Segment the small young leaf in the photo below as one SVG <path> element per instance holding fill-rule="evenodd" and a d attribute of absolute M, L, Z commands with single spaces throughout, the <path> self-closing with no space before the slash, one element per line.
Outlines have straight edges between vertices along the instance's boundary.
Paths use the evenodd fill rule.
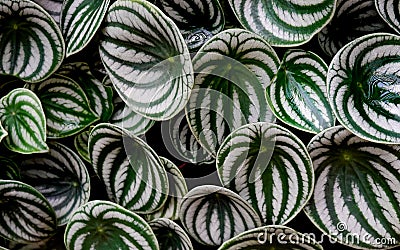
<path fill-rule="evenodd" d="M 89 152 L 88 145 L 90 130 L 86 130 L 76 135 L 74 139 L 74 145 L 76 150 L 81 157 L 86 161 L 90 163 L 91 163 Z"/>
<path fill-rule="evenodd" d="M 186 233 L 179 225 L 172 221 L 168 219 L 163 218 L 159 218 L 149 222 L 149 224 L 158 240 L 160 249 L 165 250 L 177 250 L 175 249 L 184 250 L 193 250 L 193 246 L 189 237 Z"/>
<path fill-rule="evenodd" d="M 19 181 L 21 178 L 20 174 L 20 170 L 17 164 L 13 161 L 11 159 L 0 156 L 0 180 L 14 180 Z"/>

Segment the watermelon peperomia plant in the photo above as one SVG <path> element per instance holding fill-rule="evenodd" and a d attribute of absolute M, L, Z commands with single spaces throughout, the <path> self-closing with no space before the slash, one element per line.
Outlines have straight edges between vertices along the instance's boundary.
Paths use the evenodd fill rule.
<path fill-rule="evenodd" d="M 78 250 L 179 249 L 184 250 L 217 249 L 383 249 L 400 247 L 400 2 L 392 0 L 49 0 L 0 0 L 0 249 L 57 249 Z"/>

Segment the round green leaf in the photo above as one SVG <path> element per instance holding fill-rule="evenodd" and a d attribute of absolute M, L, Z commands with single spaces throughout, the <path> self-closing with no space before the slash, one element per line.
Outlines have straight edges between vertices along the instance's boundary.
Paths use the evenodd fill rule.
<path fill-rule="evenodd" d="M 120 0 L 111 5 L 105 20 L 100 46 L 100 55 L 112 82 L 123 101 L 134 111 L 146 117 L 156 120 L 166 120 L 171 118 L 182 110 L 189 98 L 193 82 L 193 70 L 189 52 L 184 40 L 177 26 L 154 5 L 144 0 Z"/>
<path fill-rule="evenodd" d="M 259 217 L 249 204 L 238 195 L 229 190 L 222 187 L 207 185 L 196 187 L 188 192 L 183 199 L 181 204 L 180 219 L 185 229 L 194 239 L 202 244 L 207 245 L 216 246 L 220 245 L 225 241 L 247 230 L 261 226 L 261 221 Z"/>
<path fill-rule="evenodd" d="M 254 123 L 239 128 L 230 134 L 223 143 L 218 153 L 216 162 L 220 179 L 224 186 L 239 194 L 243 199 L 250 203 L 260 216 L 265 224 L 276 224 L 281 225 L 285 224 L 297 215 L 312 195 L 314 176 L 311 160 L 306 148 L 300 140 L 288 130 L 278 125 L 267 123 Z"/>
<path fill-rule="evenodd" d="M 46 144 L 46 118 L 42 108 L 41 102 L 37 96 L 32 91 L 21 88 L 16 88 L 7 95 L 0 99 L 0 122 L 4 125 L 5 129 L 8 133 L 8 136 L 4 139 L 3 143 L 9 150 L 23 154 L 40 153 L 48 151 L 48 147 Z"/>
<path fill-rule="evenodd" d="M 130 249 L 145 250 L 157 250 L 159 249 L 157 240 L 149 225 L 140 217 L 134 213 L 118 205 L 111 202 L 95 200 L 88 203 L 78 209 L 73 215 L 67 225 L 64 237 L 64 240 L 67 250 L 73 250 L 78 249 L 87 250 L 94 249 L 98 250 L 113 249 L 122 249 L 126 250 Z"/>
<path fill-rule="evenodd" d="M 273 225 L 271 226 L 267 226 L 261 227 L 251 230 L 244 232 L 233 238 L 225 242 L 218 250 L 248 250 L 252 249 L 269 250 L 323 250 L 322 246 L 317 243 L 313 238 L 307 235 L 299 233 L 292 229 L 284 226 Z"/>
<path fill-rule="evenodd" d="M 392 28 L 398 33 L 400 33 L 400 8 L 399 1 L 397 0 L 375 0 L 375 4 L 378 11 L 380 15 L 388 25 Z"/>
<path fill-rule="evenodd" d="M 267 99 L 270 107 L 275 116 L 285 123 L 298 129 L 313 133 L 317 133 L 327 128 L 334 126 L 335 119 L 327 99 L 326 86 L 327 65 L 319 56 L 311 52 L 300 50 L 288 50 L 285 54 L 277 74 L 271 84 L 266 88 Z"/>
<path fill-rule="evenodd" d="M 169 187 L 168 183 L 167 174 L 160 159 L 154 151 L 142 140 L 128 131 L 124 129 L 111 124 L 102 123 L 97 125 L 91 130 L 89 138 L 89 151 L 91 160 L 95 171 L 105 185 L 110 198 L 120 205 L 132 211 L 144 213 L 151 213 L 161 208 L 167 199 Z"/>
<path fill-rule="evenodd" d="M 46 198 L 54 209 L 56 213 L 58 221 L 58 225 L 65 225 L 74 211 L 89 200 L 90 192 L 90 178 L 84 163 L 71 149 L 57 142 L 49 143 L 49 152 L 45 154 L 36 155 L 22 161 L 21 166 L 21 176 L 23 182 L 33 186 L 37 190 Z"/>
<path fill-rule="evenodd" d="M 160 218 L 166 218 L 171 220 L 175 220 L 179 219 L 180 205 L 181 201 L 183 197 L 189 191 L 186 184 L 185 179 L 177 166 L 169 160 L 163 157 L 160 157 L 160 160 L 167 173 L 168 177 L 169 187 L 169 193 L 167 198 L 163 206 L 159 209 L 152 213 L 146 214 L 146 220 L 152 220 Z"/>
<path fill-rule="evenodd" d="M 40 241 L 49 237 L 54 234 L 57 226 L 57 222 L 55 212 L 47 200 L 34 188 L 22 182 L 9 180 L 0 180 L 0 236 L 12 241 L 24 243 Z"/>
<path fill-rule="evenodd" d="M 179 225 L 172 221 L 168 219 L 164 218 L 159 218 L 149 222 L 149 224 L 158 240 L 160 249 L 167 250 L 193 250 L 193 246 L 189 237 L 186 233 Z"/>
<path fill-rule="evenodd" d="M 327 78 L 329 100 L 335 114 L 340 123 L 356 135 L 360 137 L 371 141 L 385 143 L 400 143 L 400 93 L 400 37 L 389 34 L 372 34 L 364 36 L 353 41 L 348 44 L 337 53 L 329 66 Z"/>
<path fill-rule="evenodd" d="M 316 178 L 314 194 L 305 208 L 307 214 L 315 225 L 323 232 L 339 242 L 356 248 L 371 249 L 394 247 L 400 244 L 400 236 L 399 232 L 400 226 L 400 192 L 399 188 L 400 184 L 400 146 L 379 144 L 364 140 L 354 135 L 343 127 L 339 126 L 327 130 L 315 136 L 307 147 L 313 161 Z"/>
<path fill-rule="evenodd" d="M 37 82 L 43 80 L 51 75 L 60 65 L 64 57 L 65 47 L 61 32 L 53 18 L 41 7 L 35 3 L 29 0 L 3 0 L 0 3 L 0 53 L 1 57 L 0 63 L 0 74 L 6 74 L 16 76 L 27 82 Z"/>
<path fill-rule="evenodd" d="M 66 55 L 67 57 L 80 51 L 87 45 L 94 36 L 96 32 L 99 28 L 107 11 L 110 1 L 111 0 L 94 0 L 90 1 L 84 0 L 65 0 L 63 3 L 60 19 L 60 24 L 66 43 Z"/>
<path fill-rule="evenodd" d="M 52 77 L 40 83 L 32 84 L 27 84 L 26 87 L 34 91 L 42 101 L 47 121 L 47 136 L 51 138 L 61 138 L 70 136 L 80 132 L 99 119 L 95 113 L 90 107 L 89 102 L 82 88 L 73 80 L 62 75 L 54 74 Z"/>
<path fill-rule="evenodd" d="M 218 149 L 224 138 L 233 130 L 243 125 L 251 122 L 266 121 L 270 122 L 275 119 L 268 107 L 264 93 L 265 89 L 276 72 L 279 65 L 279 60 L 273 49 L 259 36 L 246 30 L 236 29 L 231 29 L 220 33 L 208 41 L 195 56 L 193 60 L 196 75 L 194 88 L 186 109 L 187 118 L 192 132 L 206 150 L 215 157 Z"/>
<path fill-rule="evenodd" d="M 249 30 L 262 36 L 273 46 L 296 46 L 307 42 L 327 24 L 334 15 L 336 0 L 283 0 L 285 1 L 277 0 L 228 0 L 242 26 Z"/>

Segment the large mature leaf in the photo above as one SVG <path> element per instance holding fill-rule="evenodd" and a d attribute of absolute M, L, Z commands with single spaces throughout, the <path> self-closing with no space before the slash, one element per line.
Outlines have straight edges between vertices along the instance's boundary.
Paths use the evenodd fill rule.
<path fill-rule="evenodd" d="M 36 190 L 32 187 L 22 182 L 9 180 L 0 180 L 0 236 L 10 240 L 23 243 L 26 242 L 36 242 L 47 238 L 54 234 L 57 224 L 55 212 L 47 200 Z"/>
<path fill-rule="evenodd" d="M 321 47 L 326 54 L 332 57 L 336 54 L 339 49 L 349 42 L 364 35 L 388 30 L 388 27 L 379 15 L 375 7 L 374 0 L 337 0 L 335 16 L 333 18 L 318 34 L 318 40 Z"/>
<path fill-rule="evenodd" d="M 111 123 L 117 126 L 123 127 L 132 133 L 136 135 L 141 135 L 146 133 L 156 122 L 143 116 L 135 112 L 125 104 L 119 96 L 115 96 L 113 102 L 114 108 L 114 112 L 109 121 Z"/>
<path fill-rule="evenodd" d="M 193 246 L 189 237 L 186 233 L 179 225 L 172 221 L 164 218 L 159 218 L 161 219 L 156 219 L 150 222 L 149 223 L 154 233 L 158 240 L 160 249 L 165 250 L 193 250 Z"/>
<path fill-rule="evenodd" d="M 228 0 L 238 19 L 245 28 L 263 36 L 272 46 L 294 46 L 302 44 L 308 41 L 328 23 L 334 14 L 336 0 L 314 0 L 302 1 L 260 0 Z"/>
<path fill-rule="evenodd" d="M 284 226 L 279 226 L 273 225 L 271 226 L 267 226 L 261 227 L 251 230 L 244 232 L 233 238 L 225 242 L 218 250 L 248 250 L 252 249 L 269 250 L 312 250 L 314 249 L 319 250 L 323 250 L 322 246 L 317 243 L 314 238 L 309 235 L 299 233 L 292 229 Z"/>
<path fill-rule="evenodd" d="M 261 221 L 259 217 L 249 204 L 238 195 L 227 189 L 221 187 L 208 185 L 199 186 L 189 191 L 183 199 L 181 204 L 180 219 L 187 232 L 197 241 L 203 244 L 215 246 L 221 245 L 225 241 L 247 230 L 261 226 Z"/>
<path fill-rule="evenodd" d="M 313 133 L 317 133 L 334 125 L 335 120 L 327 98 L 326 85 L 327 66 L 323 60 L 317 55 L 311 52 L 300 50 L 288 50 L 285 54 L 277 74 L 270 86 L 268 86 L 266 92 L 269 105 L 275 116 L 285 123 L 302 130 Z"/>
<path fill-rule="evenodd" d="M 274 224 L 283 225 L 295 217 L 301 210 L 312 194 L 314 177 L 311 160 L 306 148 L 300 140 L 288 130 L 278 125 L 267 123 L 255 123 L 241 127 L 230 134 L 222 144 L 217 156 L 218 174 L 224 186 L 239 194 L 245 200 L 250 203 L 260 216 L 265 224 Z"/>
<path fill-rule="evenodd" d="M 32 84 L 28 84 L 26 87 L 31 89 L 38 95 L 42 102 L 44 107 L 44 111 L 46 115 L 47 123 L 47 136 L 53 138 L 61 138 L 73 135 L 81 131 L 99 119 L 91 109 L 87 98 L 83 90 L 76 82 L 69 78 L 55 73 L 52 77 L 40 83 Z"/>
<path fill-rule="evenodd" d="M 400 8 L 399 1 L 397 0 L 375 0 L 375 4 L 378 11 L 380 15 L 390 27 L 394 29 L 397 33 L 400 33 Z"/>
<path fill-rule="evenodd" d="M 82 158 L 83 159 L 88 162 L 91 163 L 88 147 L 88 145 L 90 130 L 86 130 L 82 132 L 75 136 L 74 141 L 74 145 L 77 152 Z"/>
<path fill-rule="evenodd" d="M 161 208 L 166 200 L 168 195 L 168 181 L 166 172 L 161 161 L 155 152 L 143 141 L 128 131 L 124 129 L 114 125 L 102 123 L 97 125 L 91 130 L 89 138 L 89 150 L 90 156 L 94 169 L 100 178 L 104 183 L 109 196 L 115 202 L 130 210 L 143 213 L 149 213 Z"/>
<path fill-rule="evenodd" d="M 149 225 L 140 217 L 134 213 L 125 209 L 117 204 L 105 201 L 91 201 L 80 208 L 75 212 L 68 224 L 65 233 L 64 241 L 68 250 L 74 250 L 78 249 L 87 250 L 94 249 L 98 250 L 113 249 L 120 249 L 127 250 L 131 249 L 144 250 L 157 250 L 159 249 L 157 240 Z"/>
<path fill-rule="evenodd" d="M 46 144 L 46 119 L 42 107 L 42 105 L 39 99 L 32 91 L 21 88 L 17 88 L 9 93 L 9 94 L 0 99 L 0 122 L 4 125 L 5 129 L 8 133 L 8 135 L 3 142 L 6 147 L 11 150 L 20 153 L 25 154 L 46 152 L 49 148 Z"/>
<path fill-rule="evenodd" d="M 63 0 L 32 0 L 35 2 L 45 9 L 54 19 L 57 22 L 55 23 L 59 23 L 60 19 L 61 9 L 62 11 Z"/>
<path fill-rule="evenodd" d="M 41 7 L 35 3 L 29 0 L 2 0 L 0 4 L 0 74 L 5 74 L 14 75 L 28 82 L 38 82 L 50 76 L 60 65 L 64 57 L 65 47 L 61 32 L 53 18 Z"/>
<path fill-rule="evenodd" d="M 1 143 L 2 139 L 8 135 L 7 130 L 6 132 L 2 125 L 0 120 L 0 141 Z"/>
<path fill-rule="evenodd" d="M 100 55 L 112 82 L 124 102 L 137 113 L 156 120 L 167 120 L 183 109 L 189 98 L 191 89 L 193 85 L 193 70 L 188 49 L 183 38 L 176 25 L 155 6 L 144 0 L 120 0 L 111 5 L 102 31 L 103 35 L 100 44 Z"/>
<path fill-rule="evenodd" d="M 94 36 L 96 32 L 99 28 L 106 14 L 110 1 L 111 0 L 94 0 L 90 1 L 84 0 L 64 0 L 60 18 L 60 24 L 66 43 L 66 55 L 67 57 L 80 51 L 87 45 Z"/>
<path fill-rule="evenodd" d="M 329 67 L 327 78 L 329 100 L 335 114 L 341 124 L 360 137 L 372 141 L 386 143 L 400 143 L 400 99 L 400 37 L 389 34 L 370 34 L 357 39 L 349 43 L 338 52 L 333 59 Z"/>
<path fill-rule="evenodd" d="M 400 146 L 378 144 L 364 140 L 354 135 L 341 126 L 329 129 L 319 134 L 313 138 L 308 146 L 309 151 L 313 161 L 316 178 L 315 190 L 313 196 L 305 208 L 306 212 L 316 226 L 332 238 L 344 244 L 363 249 L 388 247 L 400 244 L 400 192 L 399 188 L 400 184 Z"/>
<path fill-rule="evenodd" d="M 167 121 L 163 121 L 161 125 L 161 129 L 163 138 L 163 142 L 169 153 L 171 155 L 175 158 L 183 162 L 189 162 L 195 164 L 209 164 L 213 163 L 215 159 L 201 146 L 190 129 L 184 112 L 181 112 L 173 118 Z"/>
<path fill-rule="evenodd" d="M 208 41 L 199 51 L 193 59 L 194 69 L 196 73 L 195 84 L 193 91 L 186 109 L 188 121 L 193 133 L 203 146 L 215 157 L 218 149 L 223 140 L 232 130 L 250 122 L 265 121 L 275 120 L 268 107 L 264 93 L 265 89 L 277 71 L 279 60 L 273 49 L 259 36 L 251 32 L 239 29 L 231 29 L 220 33 Z"/>
<path fill-rule="evenodd" d="M 193 51 L 199 48 L 209 39 L 223 29 L 225 21 L 224 18 L 224 14 L 221 6 L 217 0 L 188 0 L 184 1 L 164 0 L 155 0 L 155 4 L 174 21 L 180 29 L 187 44 L 189 49 Z"/>
<path fill-rule="evenodd" d="M 8 158 L 0 156 L 0 180 L 15 180 L 19 181 L 21 179 L 20 174 L 20 170 L 17 164 L 12 160 Z"/>
<path fill-rule="evenodd" d="M 58 221 L 58 225 L 66 224 L 68 220 L 74 211 L 89 200 L 90 192 L 90 178 L 84 163 L 71 149 L 59 143 L 54 142 L 48 144 L 50 149 L 48 153 L 40 155 L 36 155 L 28 158 L 21 163 L 21 173 L 22 181 L 32 186 L 44 195 L 54 209 L 56 213 Z"/>
<path fill-rule="evenodd" d="M 109 120 L 113 112 L 113 106 L 112 102 L 113 96 L 113 92 L 112 87 L 108 86 L 104 86 L 102 82 L 96 79 L 91 72 L 88 64 L 84 62 L 76 62 L 62 65 L 60 69 L 56 72 L 75 81 L 82 89 L 85 93 L 89 101 L 90 107 L 94 112 L 100 119 L 101 121 L 106 122 Z"/>
<path fill-rule="evenodd" d="M 153 220 L 159 218 L 165 218 L 173 220 L 179 219 L 180 205 L 181 201 L 183 197 L 189 191 L 186 184 L 185 179 L 177 166 L 169 160 L 163 157 L 159 157 L 166 171 L 168 176 L 169 188 L 169 192 L 168 197 L 163 206 L 159 209 L 152 213 L 146 215 L 147 220 Z"/>

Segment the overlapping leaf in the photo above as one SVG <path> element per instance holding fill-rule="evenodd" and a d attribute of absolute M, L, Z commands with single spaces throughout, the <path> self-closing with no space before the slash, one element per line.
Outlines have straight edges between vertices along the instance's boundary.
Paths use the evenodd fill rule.
<path fill-rule="evenodd" d="M 75 136 L 74 141 L 74 145 L 76 150 L 81 157 L 86 161 L 90 163 L 90 157 L 88 147 L 88 145 L 90 130 L 86 130 L 82 132 Z"/>
<path fill-rule="evenodd" d="M 0 2 L 0 53 L 1 57 L 0 62 L 0 74 L 14 75 L 28 82 L 37 82 L 43 80 L 51 75 L 60 65 L 64 57 L 65 47 L 61 32 L 53 18 L 41 7 L 35 3 L 29 0 L 4 0 Z"/>
<path fill-rule="evenodd" d="M 193 133 L 203 146 L 215 157 L 220 144 L 227 135 L 236 128 L 251 122 L 266 121 L 273 121 L 274 118 L 267 105 L 264 90 L 269 84 L 279 65 L 279 60 L 274 51 L 262 38 L 255 34 L 244 30 L 236 29 L 231 29 L 220 33 L 208 41 L 199 51 L 193 59 L 194 67 L 196 73 L 195 84 L 193 91 L 186 109 L 188 121 Z"/>
<path fill-rule="evenodd" d="M 23 243 L 26 242 L 36 242 L 47 238 L 54 234 L 57 224 L 55 212 L 47 200 L 36 190 L 32 187 L 22 182 L 9 180 L 0 180 L 0 235 L 5 238 L 14 241 Z"/>
<path fill-rule="evenodd" d="M 336 54 L 339 49 L 349 42 L 361 36 L 373 33 L 386 31 L 388 27 L 379 15 L 375 7 L 375 0 L 337 0 L 335 16 L 332 19 L 318 34 L 318 40 L 321 48 L 326 54 L 332 57 Z"/>
<path fill-rule="evenodd" d="M 351 42 L 344 47 L 336 54 L 331 63 L 328 70 L 327 80 L 328 88 L 328 95 L 331 106 L 337 118 L 341 124 L 360 137 L 372 141 L 384 143 L 400 143 L 400 93 L 400 37 L 389 34 L 370 34 L 357 39 Z"/>
<path fill-rule="evenodd" d="M 56 72 L 75 81 L 82 89 L 85 93 L 89 101 L 90 107 L 101 121 L 106 122 L 109 120 L 113 112 L 113 106 L 112 102 L 113 96 L 113 92 L 112 87 L 108 86 L 104 86 L 101 81 L 97 80 L 92 74 L 88 64 L 83 62 L 72 63 L 65 64 Z"/>
<path fill-rule="evenodd" d="M 160 249 L 165 250 L 193 250 L 193 246 L 189 237 L 186 233 L 179 225 L 172 221 L 164 218 L 159 218 L 161 219 L 156 219 L 148 223 L 149 224 L 158 240 Z"/>
<path fill-rule="evenodd" d="M 87 98 L 83 90 L 76 82 L 69 78 L 55 73 L 52 77 L 40 83 L 34 84 L 29 84 L 25 87 L 32 89 L 39 97 L 43 104 L 47 122 L 47 136 L 53 138 L 61 138 L 73 135 L 81 131 L 99 119 L 95 113 L 91 109 Z"/>
<path fill-rule="evenodd" d="M 312 237 L 304 234 L 299 233 L 292 229 L 284 226 L 278 226 L 274 225 L 272 226 L 267 226 L 261 227 L 251 230 L 244 232 L 233 238 L 225 242 L 218 250 L 231 250 L 254 249 L 263 249 L 286 250 L 323 250 L 322 246 L 317 243 Z"/>
<path fill-rule="evenodd" d="M 267 99 L 271 109 L 275 116 L 285 123 L 302 130 L 313 133 L 317 133 L 334 125 L 334 116 L 327 99 L 326 86 L 327 65 L 319 56 L 311 52 L 300 50 L 288 50 L 285 54 L 277 74 L 272 83 L 266 88 Z"/>
<path fill-rule="evenodd" d="M 63 4 L 60 19 L 60 24 L 66 43 L 66 55 L 67 57 L 80 51 L 89 43 L 99 28 L 105 16 L 111 0 L 94 0 L 90 1 L 84 0 L 65 0 Z"/>
<path fill-rule="evenodd" d="M 399 244 L 400 240 L 399 230 L 400 226 L 400 192 L 398 188 L 400 184 L 400 146 L 379 144 L 364 140 L 354 135 L 343 127 L 339 126 L 327 130 L 314 137 L 308 146 L 309 151 L 313 161 L 316 178 L 315 190 L 313 196 L 305 208 L 306 212 L 316 226 L 333 239 L 356 248 L 371 249 L 392 247 Z"/>
<path fill-rule="evenodd" d="M 219 177 L 224 186 L 239 194 L 243 199 L 250 203 L 260 216 L 265 224 L 284 225 L 299 213 L 312 194 L 314 177 L 311 160 L 304 145 L 294 134 L 280 126 L 268 123 L 255 123 L 241 127 L 230 134 L 222 144 L 217 156 L 217 164 Z"/>
<path fill-rule="evenodd" d="M 169 188 L 169 193 L 167 198 L 163 206 L 159 209 L 152 213 L 146 215 L 147 220 L 152 220 L 160 218 L 166 218 L 172 220 L 176 220 L 179 218 L 180 206 L 181 201 L 183 197 L 189 191 L 186 184 L 185 179 L 177 166 L 169 160 L 163 157 L 160 157 L 161 162 L 166 171 L 168 176 Z"/>
<path fill-rule="evenodd" d="M 142 115 L 155 120 L 166 120 L 171 118 L 183 109 L 189 98 L 193 82 L 193 69 L 188 49 L 182 36 L 177 26 L 155 6 L 146 0 L 121 0 L 112 4 L 106 17 L 100 44 L 100 55 L 112 82 L 123 101 L 136 112 Z"/>
<path fill-rule="evenodd" d="M 247 230 L 261 226 L 261 221 L 259 217 L 249 204 L 238 195 L 227 189 L 221 187 L 209 185 L 203 185 L 190 190 L 183 199 L 181 204 L 180 219 L 187 232 L 197 241 L 205 245 L 217 246 L 222 244 L 225 241 Z"/>
<path fill-rule="evenodd" d="M 400 33 L 400 8 L 399 1 L 397 0 L 375 0 L 375 4 L 378 11 L 380 15 L 386 22 L 386 23 L 398 33 Z"/>
<path fill-rule="evenodd" d="M 262 0 L 228 0 L 231 6 L 243 27 L 262 36 L 273 46 L 294 46 L 302 44 L 308 41 L 320 30 L 328 23 L 334 14 L 336 0 L 320 0 L 298 1 L 288 1 L 272 0 L 268 1 Z"/>
<path fill-rule="evenodd" d="M 150 213 L 161 208 L 166 200 L 169 189 L 167 175 L 159 158 L 153 150 L 143 141 L 125 129 L 109 124 L 102 123 L 97 125 L 91 130 L 89 138 L 89 150 L 91 161 L 96 172 L 105 185 L 109 196 L 112 200 L 126 208 L 133 211 L 145 213 Z"/>
<path fill-rule="evenodd" d="M 4 129 L 1 123 L 1 120 L 0 123 L 0 141 L 1 143 L 2 139 L 8 135 L 7 131 Z"/>
<path fill-rule="evenodd" d="M 59 23 L 60 19 L 61 9 L 62 11 L 63 0 L 32 0 L 35 2 L 45 9 L 53 18 L 56 22 L 57 23 Z"/>
<path fill-rule="evenodd" d="M 88 203 L 77 210 L 72 217 L 67 226 L 64 239 L 67 250 L 80 249 L 84 250 L 95 249 L 124 249 L 155 250 L 159 249 L 157 240 L 149 225 L 140 217 L 134 213 L 116 204 L 109 202 L 96 200 Z"/>
<path fill-rule="evenodd" d="M 46 144 L 46 120 L 40 99 L 32 91 L 21 88 L 16 88 L 7 95 L 0 99 L 0 122 L 4 125 L 5 129 L 8 133 L 8 135 L 3 142 L 6 147 L 12 151 L 24 154 L 47 152 L 48 148 Z"/>
<path fill-rule="evenodd" d="M 220 4 L 219 4 L 218 0 L 194 0 L 184 1 L 162 0 L 156 0 L 155 4 L 175 22 L 180 29 L 187 44 L 189 49 L 193 51 L 200 48 L 204 43 L 214 35 L 215 35 L 223 29 L 225 21 L 224 18 L 224 14 Z"/>
<path fill-rule="evenodd" d="M 31 185 L 42 194 L 49 202 L 54 209 L 56 213 L 58 221 L 58 225 L 66 224 L 68 220 L 74 211 L 89 200 L 90 192 L 90 180 L 88 172 L 82 160 L 69 148 L 59 143 L 54 142 L 49 144 L 50 149 L 48 153 L 28 158 L 21 163 L 21 176 L 23 182 Z"/>
<path fill-rule="evenodd" d="M 0 156 L 0 180 L 14 180 L 18 181 L 21 179 L 20 175 L 20 171 L 18 165 L 12 160 L 8 158 Z"/>

